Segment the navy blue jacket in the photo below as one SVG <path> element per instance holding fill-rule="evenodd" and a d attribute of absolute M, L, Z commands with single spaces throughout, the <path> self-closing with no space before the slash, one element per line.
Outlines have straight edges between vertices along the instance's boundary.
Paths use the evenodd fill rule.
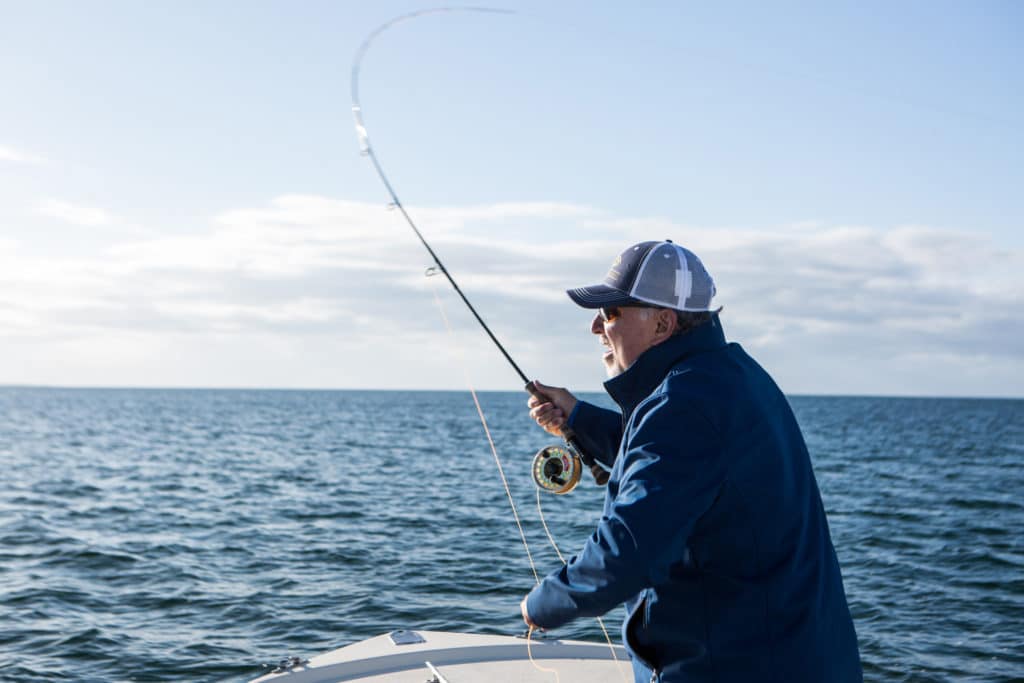
<path fill-rule="evenodd" d="M 622 414 L 580 402 L 571 422 L 584 449 L 612 466 L 602 519 L 580 553 L 561 569 L 545 578 L 528 596 L 527 611 L 536 625 L 552 629 L 581 616 L 599 616 L 625 601 L 629 615 L 623 626 L 623 640 L 631 655 L 659 673 L 661 682 L 715 682 L 844 683 L 862 680 L 856 637 L 822 503 L 802 434 L 784 396 L 766 372 L 735 343 L 726 343 L 717 315 L 710 322 L 649 349 L 627 370 L 604 384 Z"/>

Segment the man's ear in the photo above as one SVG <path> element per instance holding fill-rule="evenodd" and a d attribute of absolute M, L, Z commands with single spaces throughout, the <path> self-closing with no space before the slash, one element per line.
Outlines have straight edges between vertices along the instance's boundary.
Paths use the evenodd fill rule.
<path fill-rule="evenodd" d="M 675 329 L 678 324 L 677 317 L 674 311 L 669 309 L 659 309 L 657 312 L 657 319 L 655 332 L 658 337 L 666 338 L 670 336 L 674 333 Z"/>

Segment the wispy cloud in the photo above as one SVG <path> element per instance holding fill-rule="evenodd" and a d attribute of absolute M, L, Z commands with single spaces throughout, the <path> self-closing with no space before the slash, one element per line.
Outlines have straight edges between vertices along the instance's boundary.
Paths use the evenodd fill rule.
<path fill-rule="evenodd" d="M 36 208 L 36 213 L 54 218 L 72 224 L 85 227 L 99 227 L 112 225 L 115 221 L 114 216 L 105 209 L 80 205 L 52 199 L 40 203 Z"/>
<path fill-rule="evenodd" d="M 716 279 L 729 331 L 798 390 L 893 390 L 893 377 L 931 392 L 944 390 L 928 383 L 927 357 L 989 381 L 1024 376 L 1024 351 L 1016 341 L 1024 335 L 1024 252 L 998 248 L 976 234 L 918 226 L 881 227 L 804 224 L 767 230 L 686 226 L 663 219 L 616 217 L 596 208 L 576 205 L 523 203 L 464 207 L 408 207 L 460 284 L 499 335 L 521 354 L 524 365 L 547 372 L 587 373 L 592 387 L 598 362 L 596 345 L 586 332 L 588 314 L 570 305 L 562 290 L 600 280 L 612 258 L 628 244 L 644 239 L 670 237 L 699 253 Z M 359 351 L 320 361 L 345 365 L 349 385 L 388 384 L 379 369 L 398 367 L 414 378 L 417 357 L 447 345 L 431 307 L 430 283 L 439 286 L 457 330 L 476 336 L 475 326 L 440 277 L 428 281 L 422 274 L 431 260 L 399 217 L 379 205 L 291 194 L 262 206 L 223 212 L 183 236 L 135 237 L 108 249 L 103 260 L 33 260 L 14 242 L 0 243 L 0 315 L 11 333 L 37 339 L 149 334 L 190 340 L 198 354 L 208 335 L 285 340 L 292 352 L 319 339 Z M 101 225 L 114 219 L 105 211 L 53 202 L 48 214 L 83 225 Z M 484 373 L 497 386 L 507 386 L 506 368 L 497 369 L 485 339 L 469 336 Z M 840 368 L 825 377 L 818 367 Z"/>
<path fill-rule="evenodd" d="M 47 160 L 39 156 L 28 153 L 10 146 L 0 145 L 0 162 L 6 162 L 33 165 L 42 165 L 48 163 Z"/>

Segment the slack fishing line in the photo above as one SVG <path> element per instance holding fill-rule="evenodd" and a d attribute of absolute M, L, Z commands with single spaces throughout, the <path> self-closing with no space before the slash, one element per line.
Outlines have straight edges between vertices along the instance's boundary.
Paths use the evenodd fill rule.
<path fill-rule="evenodd" d="M 428 271 L 435 270 L 444 275 L 454 290 L 523 382 L 526 390 L 539 399 L 548 399 L 524 373 L 492 331 L 463 292 L 447 268 L 413 221 L 390 182 L 372 146 L 362 114 L 362 108 L 359 98 L 359 76 L 363 59 L 374 40 L 384 32 L 399 23 L 430 14 L 457 12 L 471 12 L 497 14 L 512 14 L 509 10 L 469 6 L 465 7 L 441 7 L 416 11 L 399 16 L 380 26 L 367 37 L 357 50 L 352 66 L 351 83 L 352 109 L 361 154 L 368 157 L 391 198 L 391 206 L 399 211 L 435 263 Z M 547 491 L 558 494 L 568 493 L 579 483 L 583 464 L 588 465 L 598 485 L 604 485 L 610 475 L 581 448 L 571 428 L 565 426 L 560 430 L 566 447 L 553 446 L 543 449 L 535 455 L 532 473 L 537 486 Z"/>
<path fill-rule="evenodd" d="M 485 416 L 476 393 L 471 384 L 468 372 L 462 364 L 465 379 L 489 444 L 500 477 L 536 583 L 540 583 L 538 572 L 499 456 Z M 536 488 L 536 501 L 538 516 L 549 541 L 557 556 L 563 565 L 567 564 L 546 522 L 541 502 L 542 486 Z M 619 659 L 602 617 L 595 617 L 598 623 L 625 683 L 629 683 L 630 677 Z M 540 666 L 533 657 L 531 644 L 534 627 L 531 626 L 527 633 L 526 643 L 528 657 L 535 668 L 543 672 L 554 674 L 557 683 L 561 680 L 557 670 Z M 454 341 L 455 335 L 436 287 L 432 287 L 434 299 L 450 338 Z M 577 467 L 576 482 L 579 478 L 579 471 Z M 459 351 L 459 346 L 454 346 Z"/>

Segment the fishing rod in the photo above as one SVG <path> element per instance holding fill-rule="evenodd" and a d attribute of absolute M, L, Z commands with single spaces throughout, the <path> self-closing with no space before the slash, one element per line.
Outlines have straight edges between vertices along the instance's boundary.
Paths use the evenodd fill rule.
<path fill-rule="evenodd" d="M 362 109 L 359 99 L 359 75 L 363 58 L 374 40 L 381 34 L 398 23 L 429 14 L 463 11 L 498 14 L 512 14 L 509 10 L 480 7 L 460 7 L 456 6 L 425 9 L 401 15 L 383 24 L 370 34 L 358 48 L 353 63 L 351 77 L 352 110 L 361 154 L 369 158 L 378 176 L 391 198 L 391 206 L 398 210 L 434 261 L 433 269 L 443 274 L 477 321 L 524 383 L 526 391 L 540 400 L 550 401 L 524 373 L 501 343 L 463 292 L 439 257 L 420 231 L 402 203 L 383 169 L 372 147 L 362 115 Z M 554 493 L 566 493 L 576 486 L 580 478 L 580 461 L 587 466 L 599 485 L 607 484 L 609 473 L 581 448 L 573 430 L 566 425 L 559 429 L 567 448 L 551 446 L 541 450 L 534 458 L 533 475 L 538 486 Z"/>

